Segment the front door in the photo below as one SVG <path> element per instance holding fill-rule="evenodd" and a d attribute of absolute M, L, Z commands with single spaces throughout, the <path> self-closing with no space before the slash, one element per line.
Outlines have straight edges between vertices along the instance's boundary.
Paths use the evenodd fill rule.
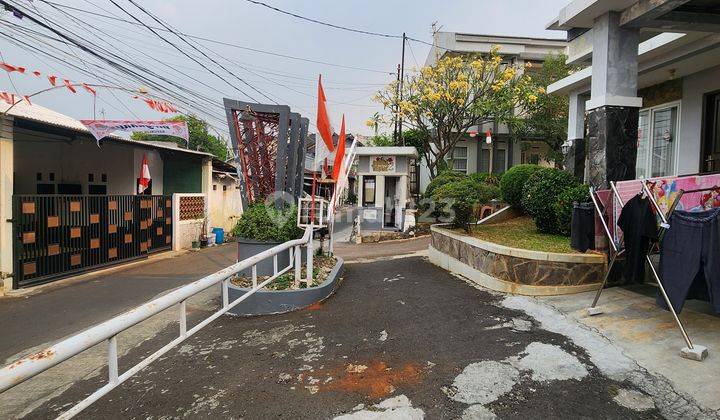
<path fill-rule="evenodd" d="M 397 209 L 397 204 L 398 200 L 396 195 L 397 189 L 397 177 L 385 176 L 385 183 L 384 206 L 384 228 L 395 228 L 397 227 L 395 222 Z"/>
<path fill-rule="evenodd" d="M 701 170 L 704 172 L 716 172 L 720 171 L 720 92 L 707 96 L 704 117 L 705 126 Z"/>

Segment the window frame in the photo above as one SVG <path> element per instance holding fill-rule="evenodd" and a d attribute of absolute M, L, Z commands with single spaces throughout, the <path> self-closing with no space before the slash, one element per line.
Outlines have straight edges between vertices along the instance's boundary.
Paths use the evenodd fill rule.
<path fill-rule="evenodd" d="M 452 167 L 451 169 L 456 172 L 467 174 L 468 172 L 468 160 L 469 146 L 454 146 L 451 151 L 449 161 L 450 159 Z M 464 157 L 455 157 L 455 149 L 464 149 L 465 153 Z M 464 169 L 459 169 L 455 168 L 455 162 L 459 162 L 462 161 L 466 164 Z"/>
<path fill-rule="evenodd" d="M 670 177 L 678 175 L 679 167 L 679 161 L 681 144 L 677 142 L 681 141 L 680 135 L 681 131 L 682 111 L 682 100 L 677 100 L 650 107 L 640 108 L 638 116 L 638 130 L 640 126 L 640 114 L 644 112 L 648 112 L 648 125 L 647 129 L 648 133 L 647 154 L 644 161 L 646 172 L 644 178 L 653 178 L 652 174 L 653 170 L 652 166 L 654 142 L 655 120 L 654 118 L 655 112 L 675 107 L 677 108 L 674 138 L 675 146 L 672 155 L 673 163 L 671 173 L 659 177 Z M 637 143 L 637 148 L 639 149 L 640 133 L 638 133 Z M 643 179 L 638 177 L 636 172 L 636 179 Z M 636 158 L 636 170 L 638 163 Z"/>

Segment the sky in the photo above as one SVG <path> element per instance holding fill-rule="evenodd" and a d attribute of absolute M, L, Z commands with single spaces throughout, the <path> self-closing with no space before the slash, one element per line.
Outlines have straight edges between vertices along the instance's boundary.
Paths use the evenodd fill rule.
<path fill-rule="evenodd" d="M 133 0 L 181 32 L 254 49 L 364 69 L 350 69 L 290 59 L 202 41 L 197 46 L 234 75 L 230 74 L 167 31 L 159 33 L 229 82 L 225 82 L 143 27 L 110 20 L 60 7 L 77 21 L 53 8 L 48 0 L 10 0 L 15 4 L 47 19 L 45 23 L 75 32 L 124 57 L 217 102 L 204 104 L 191 111 L 201 111 L 215 131 L 226 135 L 228 128 L 222 107 L 222 97 L 249 100 L 239 89 L 263 102 L 270 102 L 239 81 L 243 79 L 266 95 L 315 121 L 317 102 L 316 78 L 322 73 L 332 125 L 339 130 L 341 116 L 345 114 L 348 132 L 369 135 L 373 132 L 364 122 L 376 112 L 384 113 L 382 107 L 371 100 L 374 93 L 392 80 L 401 56 L 402 40 L 348 32 L 297 19 L 244 0 Z M 267 4 L 314 19 L 368 31 L 409 36 L 430 42 L 433 22 L 444 31 L 516 36 L 563 37 L 565 33 L 543 29 L 569 0 L 464 0 L 442 1 L 418 0 L 264 0 Z M 0 90 L 26 95 L 49 87 L 48 79 L 34 77 L 29 71 L 36 70 L 79 82 L 100 83 L 103 72 L 92 67 L 93 58 L 84 52 L 61 43 L 53 43 L 61 52 L 54 51 L 61 61 L 18 47 L 3 36 L 0 40 L 0 60 L 30 69 L 26 75 L 0 75 Z M 169 116 L 153 110 L 127 92 L 98 88 L 98 99 L 83 91 L 73 94 L 63 88 L 35 96 L 32 101 L 78 119 L 161 119 Z M 6 13 L 0 16 L 0 33 L 27 42 L 41 50 L 52 51 L 49 46 L 9 28 L 15 25 L 48 33 L 26 18 L 20 20 Z M 54 3 L 127 19 L 133 19 L 109 0 L 52 0 Z M 406 68 L 420 67 L 424 62 L 431 47 L 410 41 L 406 53 Z M 148 24 L 159 26 L 128 0 L 114 0 L 117 4 Z M 133 80 L 115 78 L 115 84 L 134 89 L 143 85 Z M 104 33 L 82 26 L 82 22 L 99 27 Z M 80 73 L 73 65 L 91 70 L 89 75 Z"/>

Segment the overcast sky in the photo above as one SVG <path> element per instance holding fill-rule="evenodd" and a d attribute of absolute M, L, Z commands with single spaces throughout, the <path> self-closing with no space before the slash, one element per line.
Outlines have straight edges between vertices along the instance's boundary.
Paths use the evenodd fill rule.
<path fill-rule="evenodd" d="M 262 50 L 376 71 L 354 70 L 288 59 L 200 41 L 210 56 L 264 93 L 315 121 L 317 75 L 322 73 L 334 127 L 339 130 L 341 114 L 345 113 L 349 132 L 371 134 L 364 122 L 376 111 L 383 111 L 370 98 L 383 83 L 391 81 L 401 53 L 401 41 L 347 32 L 296 19 L 243 0 L 175 0 L 171 1 L 135 0 L 141 5 L 182 32 Z M 444 31 L 521 36 L 563 37 L 564 33 L 543 30 L 545 26 L 569 0 L 458 0 L 448 1 L 410 0 L 402 1 L 384 0 L 266 0 L 268 4 L 305 16 L 339 25 L 388 34 L 400 34 L 404 31 L 411 37 L 431 41 L 431 24 L 435 21 Z M 248 98 L 189 59 L 144 28 L 64 9 L 81 20 L 99 27 L 110 35 L 101 35 L 90 28 L 82 28 L 43 1 L 13 0 L 33 13 L 40 12 L 52 24 L 59 22 L 62 26 L 105 46 L 112 42 L 116 52 L 168 78 L 221 102 L 223 96 L 244 100 Z M 6 62 L 82 82 L 99 83 L 99 78 L 83 74 L 67 65 L 17 47 L 0 38 L 0 51 Z M 152 110 L 129 94 L 100 89 L 96 108 L 97 118 L 116 119 L 160 119 L 168 116 Z M 93 118 L 93 97 L 81 90 L 75 95 L 62 89 L 37 96 L 34 102 L 79 119 Z M 28 94 L 50 86 L 45 78 L 36 78 L 30 72 L 24 76 L 13 73 L 14 88 L 7 76 L 0 74 L 0 90 Z M 108 0 L 53 0 L 60 4 L 132 19 Z M 260 99 L 264 99 L 172 35 L 162 34 L 242 90 Z M 429 50 L 427 45 L 411 43 L 406 52 L 406 66 L 413 67 L 424 62 Z M 211 124 L 226 133 L 227 127 L 222 109 L 207 105 L 202 110 L 212 115 Z M 71 55 L 67 62 L 83 67 L 93 60 L 86 54 L 59 44 L 61 49 Z M 126 0 L 115 0 L 119 5 L 149 24 L 158 25 Z M 4 13 L 2 20 L 33 29 L 40 29 L 27 19 L 20 20 Z M 31 38 L 21 37 L 38 48 L 48 50 L 47 46 Z M 3 25 L 0 31 L 13 37 L 20 37 Z M 181 71 L 207 85 L 189 79 L 174 70 Z M 140 84 L 126 81 L 123 85 L 134 88 Z"/>

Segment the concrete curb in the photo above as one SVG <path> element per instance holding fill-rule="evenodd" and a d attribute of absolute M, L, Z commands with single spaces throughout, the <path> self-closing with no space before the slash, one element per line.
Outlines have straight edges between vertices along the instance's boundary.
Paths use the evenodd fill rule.
<path fill-rule="evenodd" d="M 319 302 L 328 298 L 339 288 L 344 262 L 343 258 L 337 257 L 337 262 L 329 274 L 327 279 L 320 285 L 306 289 L 273 291 L 260 290 L 232 309 L 227 314 L 234 316 L 250 316 L 280 314 L 301 309 Z M 229 300 L 233 301 L 249 291 L 251 289 L 237 287 L 230 284 L 229 289 Z"/>

